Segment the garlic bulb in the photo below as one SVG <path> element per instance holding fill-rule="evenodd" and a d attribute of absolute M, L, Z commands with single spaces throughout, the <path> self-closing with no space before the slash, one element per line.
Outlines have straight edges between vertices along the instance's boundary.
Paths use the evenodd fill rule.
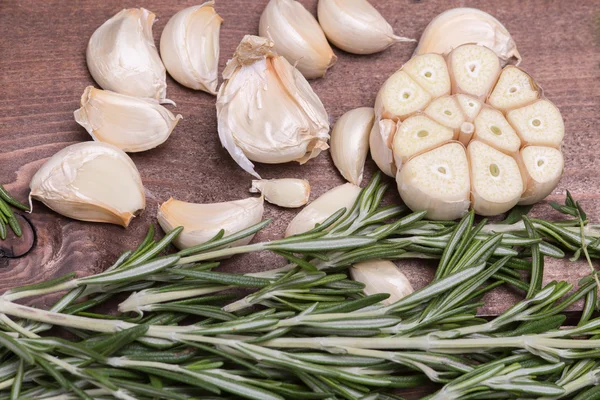
<path fill-rule="evenodd" d="M 204 243 L 211 239 L 223 229 L 227 236 L 261 222 L 264 210 L 262 197 L 254 197 L 240 200 L 208 204 L 201 204 L 185 202 L 171 198 L 160 206 L 157 217 L 160 225 L 164 231 L 168 232 L 180 226 L 184 228 L 180 235 L 173 241 L 176 247 L 183 249 Z M 253 235 L 229 244 L 233 247 L 248 244 L 252 239 Z"/>
<path fill-rule="evenodd" d="M 296 161 L 302 164 L 315 157 L 323 150 L 328 149 L 329 125 L 327 114 L 321 102 L 304 77 L 283 57 L 272 52 L 273 42 L 268 39 L 246 35 L 222 74 L 225 80 L 221 86 L 217 98 L 218 131 L 221 142 L 236 162 L 246 171 L 258 178 L 261 178 L 254 170 L 254 166 L 250 161 L 274 164 Z"/>
<path fill-rule="evenodd" d="M 429 53 L 447 54 L 456 48 L 464 44 L 473 43 L 487 47 L 494 51 L 504 65 L 513 58 L 517 60 L 517 66 L 520 62 L 521 58 L 515 43 L 507 29 L 495 18 L 486 12 L 472 8 L 454 8 L 441 13 L 429 23 L 422 35 L 413 56 Z"/>
<path fill-rule="evenodd" d="M 214 1 L 209 1 L 201 5 L 185 8 L 174 15 L 166 24 L 160 39 L 160 51 L 162 60 L 169 74 L 182 85 L 192 89 L 205 91 L 216 95 L 218 80 L 219 40 L 220 27 L 223 20 L 214 9 Z"/>
<path fill-rule="evenodd" d="M 81 108 L 74 112 L 76 122 L 85 128 L 94 140 L 109 143 L 127 152 L 139 152 L 154 148 L 166 141 L 182 116 L 180 115 L 174 116 L 169 110 L 158 104 L 157 100 L 139 98 L 108 91 L 96 89 L 92 86 L 87 86 L 81 98 Z"/>
<path fill-rule="evenodd" d="M 130 158 L 121 150 L 110 144 L 98 142 L 84 142 L 69 146 L 55 154 L 37 171 L 30 183 L 30 197 L 40 201 L 53 210 L 70 218 L 86 221 L 112 223 L 127 227 L 134 216 L 145 207 L 145 195 L 139 172 Z"/>
<path fill-rule="evenodd" d="M 86 57 L 89 70 L 95 81 L 104 89 L 132 96 L 157 99 L 161 102 L 169 102 L 166 98 L 166 72 L 154 43 L 152 32 L 152 26 L 156 15 L 143 8 L 122 10 L 98 28 L 91 37 L 88 44 Z"/>
<path fill-rule="evenodd" d="M 393 262 L 386 260 L 371 260 L 353 264 L 349 271 L 352 279 L 365 284 L 363 291 L 366 295 L 371 295 L 381 293 L 389 293 L 390 297 L 381 303 L 387 305 L 392 304 L 414 292 L 414 290 L 408 279 Z"/>
<path fill-rule="evenodd" d="M 259 26 L 259 35 L 274 41 L 275 45 L 274 49 L 280 55 L 284 57 L 292 64 L 308 79 L 318 78 L 323 76 L 328 68 L 334 65 L 337 59 L 326 38 L 320 25 L 311 13 L 306 10 L 302 4 L 294 0 L 270 0 L 261 16 Z"/>
<path fill-rule="evenodd" d="M 285 237 L 287 237 L 303 233 L 313 229 L 316 225 L 321 223 L 337 211 L 343 208 L 350 209 L 356 200 L 362 188 L 350 183 L 347 183 L 336 187 L 328 191 L 312 202 L 299 213 L 294 218 L 289 224 L 285 232 Z"/>
<path fill-rule="evenodd" d="M 335 165 L 346 180 L 356 185 L 360 185 L 363 175 L 364 166 L 369 148 L 369 136 L 372 129 L 375 116 L 372 107 L 363 107 L 346 112 L 335 124 L 331 134 L 331 153 L 333 161 Z"/>
<path fill-rule="evenodd" d="M 350 53 L 359 54 L 370 54 L 382 51 L 397 42 L 417 41 L 415 40 L 395 35 L 391 26 L 375 8 L 366 0 L 318 0 L 318 20 L 329 41 L 339 48 Z"/>
<path fill-rule="evenodd" d="M 283 178 L 285 179 L 259 180 L 252 180 L 252 186 L 249 191 L 252 193 L 261 193 L 267 201 L 280 207 L 293 208 L 301 207 L 307 203 L 309 199 L 311 189 L 308 181 L 303 179 Z"/>

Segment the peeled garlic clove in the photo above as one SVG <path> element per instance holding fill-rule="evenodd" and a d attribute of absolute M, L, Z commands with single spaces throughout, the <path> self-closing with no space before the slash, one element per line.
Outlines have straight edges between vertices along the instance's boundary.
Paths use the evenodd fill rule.
<path fill-rule="evenodd" d="M 394 35 L 393 29 L 378 11 L 367 0 L 319 0 L 317 13 L 319 22 L 329 41 L 342 50 L 355 54 L 372 54 L 384 50 L 396 42 L 416 41 L 416 40 Z"/>
<path fill-rule="evenodd" d="M 557 107 L 548 100 L 543 99 L 531 104 L 511 111 L 507 115 L 507 119 L 515 129 L 523 142 L 527 145 L 538 145 L 559 148 L 563 140 L 565 131 L 564 124 L 561 114 Z"/>
<path fill-rule="evenodd" d="M 494 86 L 501 70 L 499 58 L 494 52 L 485 47 L 471 44 L 467 44 L 459 47 L 453 50 L 448 57 L 448 64 L 450 73 L 452 80 L 453 94 L 458 93 L 468 94 L 484 101 Z"/>
<path fill-rule="evenodd" d="M 54 155 L 37 171 L 30 184 L 30 197 L 40 201 L 53 210 L 67 217 L 84 221 L 112 223 L 127 227 L 133 217 L 145 208 L 145 194 L 139 173 L 132 160 L 121 150 L 111 144 L 96 142 L 84 142 L 69 146 Z"/>
<path fill-rule="evenodd" d="M 175 116 L 168 110 L 153 99 L 144 99 L 120 94 L 114 92 L 96 89 L 92 86 L 87 86 L 81 98 L 81 108 L 74 112 L 76 122 L 85 128 L 94 140 L 109 143 L 127 152 L 138 152 L 148 150 L 158 146 L 167 140 L 175 126 L 182 117 L 179 115 Z"/>
<path fill-rule="evenodd" d="M 458 94 L 454 96 L 461 107 L 461 108 L 468 122 L 473 122 L 474 120 L 481 110 L 483 106 L 483 103 L 474 97 L 464 94 Z"/>
<path fill-rule="evenodd" d="M 541 95 L 541 90 L 530 76 L 525 72 L 519 68 L 514 66 L 506 66 L 503 70 L 494 88 L 487 101 L 493 107 L 504 112 L 527 105 L 538 99 Z"/>
<path fill-rule="evenodd" d="M 432 99 L 431 95 L 418 84 L 404 71 L 401 70 L 396 72 L 387 79 L 377 95 L 375 109 L 376 115 L 382 118 L 395 120 L 402 120 L 415 113 L 423 109 L 430 103 Z"/>
<path fill-rule="evenodd" d="M 424 114 L 440 124 L 451 128 L 456 132 L 460 132 L 462 124 L 466 122 L 466 118 L 455 96 L 443 96 L 431 102 L 429 106 L 424 110 Z"/>
<path fill-rule="evenodd" d="M 371 130 L 369 137 L 369 145 L 371 156 L 381 171 L 391 177 L 395 176 L 397 169 L 394 162 L 393 153 L 390 146 L 391 141 L 396 131 L 396 123 L 389 119 L 382 119 L 384 120 L 375 121 Z"/>
<path fill-rule="evenodd" d="M 286 59 L 272 52 L 273 42 L 268 39 L 247 35 L 243 39 L 223 73 L 225 80 L 221 86 L 217 98 L 218 131 L 221 142 L 233 158 L 244 170 L 259 178 L 251 161 L 274 164 L 296 161 L 302 164 L 315 157 L 323 150 L 328 149 L 329 125 L 327 114 L 323 105 L 306 80 Z"/>
<path fill-rule="evenodd" d="M 402 70 L 406 72 L 413 80 L 430 94 L 434 98 L 450 94 L 451 90 L 451 82 L 446 62 L 444 58 L 437 54 L 424 54 L 413 58 L 403 65 Z"/>
<path fill-rule="evenodd" d="M 467 151 L 471 169 L 472 205 L 477 214 L 485 216 L 497 215 L 507 211 L 517 204 L 524 191 L 523 180 L 517 163 L 515 159 L 480 141 L 474 140 L 469 144 Z"/>
<path fill-rule="evenodd" d="M 365 161 L 369 148 L 369 135 L 373 126 L 375 115 L 372 107 L 362 107 L 346 112 L 335 124 L 331 134 L 331 154 L 334 163 L 344 178 L 351 183 L 359 185 L 362 180 Z"/>
<path fill-rule="evenodd" d="M 250 192 L 255 193 L 262 193 L 266 200 L 271 203 L 281 207 L 292 208 L 300 207 L 304 205 L 308 202 L 310 195 L 310 186 L 308 180 L 300 179 L 285 178 L 283 179 L 261 180 L 253 180 Z"/>
<path fill-rule="evenodd" d="M 227 236 L 261 222 L 264 210 L 264 201 L 262 196 L 226 202 L 206 204 L 189 203 L 171 198 L 160 206 L 157 217 L 160 225 L 164 231 L 168 232 L 180 226 L 184 228 L 180 235 L 174 241 L 175 246 L 180 249 L 192 247 L 206 242 L 223 230 Z M 253 235 L 229 244 L 233 247 L 248 244 L 252 239 Z"/>
<path fill-rule="evenodd" d="M 347 183 L 336 187 L 328 191 L 312 202 L 293 218 L 285 232 L 285 237 L 287 237 L 303 233 L 313 229 L 316 225 L 321 223 L 336 212 L 343 208 L 350 209 L 356 200 L 362 188 L 350 183 Z"/>
<path fill-rule="evenodd" d="M 456 8 L 445 11 L 433 19 L 426 28 L 421 37 L 413 56 L 428 53 L 447 54 L 456 48 L 464 44 L 475 43 L 492 49 L 505 65 L 510 59 L 515 58 L 518 66 L 521 60 L 516 45 L 507 29 L 495 18 L 486 12 L 472 8 Z"/>
<path fill-rule="evenodd" d="M 192 89 L 205 91 L 216 95 L 218 80 L 219 40 L 220 27 L 223 20 L 214 9 L 214 1 L 209 1 L 201 5 L 185 8 L 174 15 L 166 24 L 160 39 L 160 53 L 164 65 L 171 76 L 182 85 Z"/>
<path fill-rule="evenodd" d="M 381 303 L 387 305 L 392 304 L 414 292 L 412 286 L 406 277 L 393 262 L 386 260 L 371 260 L 353 264 L 349 270 L 351 278 L 366 285 L 363 291 L 366 295 L 371 295 L 381 293 L 389 293 L 390 297 Z"/>
<path fill-rule="evenodd" d="M 521 146 L 521 141 L 515 131 L 501 112 L 490 107 L 484 107 L 475 119 L 474 123 L 475 129 L 474 139 L 481 141 L 509 155 L 515 155 L 519 150 Z"/>
<path fill-rule="evenodd" d="M 135 9 L 124 9 L 103 24 L 94 32 L 89 41 L 86 55 L 88 68 L 95 81 L 104 89 L 132 96 L 157 99 L 162 102 L 169 102 L 166 98 L 166 72 L 154 43 L 152 32 L 152 26 L 156 15 L 143 8 Z"/>
<path fill-rule="evenodd" d="M 522 173 L 525 178 L 526 184 L 526 188 L 520 199 L 518 204 L 523 205 L 527 205 L 534 204 L 540 201 L 550 194 L 559 183 L 564 167 L 564 160 L 561 151 L 554 148 L 541 146 L 527 146 L 521 150 L 519 159 Z"/>
<path fill-rule="evenodd" d="M 284 57 L 300 71 L 306 79 L 318 78 L 323 76 L 328 68 L 334 65 L 337 59 L 328 43 L 321 27 L 312 14 L 306 10 L 302 4 L 294 0 L 270 0 L 261 16 L 259 26 L 259 35 L 274 41 L 277 53 Z"/>
<path fill-rule="evenodd" d="M 428 219 L 443 220 L 453 220 L 461 217 L 468 212 L 470 203 L 469 197 L 470 191 L 469 166 L 463 145 L 457 143 L 449 143 L 412 158 L 399 171 L 396 178 L 400 195 L 405 204 L 414 211 L 426 210 Z"/>
<path fill-rule="evenodd" d="M 453 139 L 455 135 L 453 130 L 436 122 L 424 115 L 414 115 L 405 120 L 399 125 L 393 140 L 393 149 L 395 164 L 399 169 L 411 157 L 415 155 L 434 148 Z"/>

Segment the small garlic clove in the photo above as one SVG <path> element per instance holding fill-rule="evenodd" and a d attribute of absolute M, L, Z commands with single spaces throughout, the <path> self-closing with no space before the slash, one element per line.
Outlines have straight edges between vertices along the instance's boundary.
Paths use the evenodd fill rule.
<path fill-rule="evenodd" d="M 261 222 L 264 210 L 264 201 L 262 196 L 226 202 L 206 204 L 191 203 L 177 200 L 171 198 L 160 206 L 157 217 L 160 225 L 164 231 L 168 232 L 180 226 L 184 228 L 180 235 L 174 241 L 175 246 L 180 249 L 184 249 L 204 243 L 211 239 L 223 229 L 227 236 Z M 251 241 L 254 235 L 230 243 L 231 247 L 239 246 L 247 244 Z"/>
<path fill-rule="evenodd" d="M 535 101 L 541 96 L 541 90 L 530 76 L 525 72 L 519 68 L 514 66 L 506 66 L 503 70 L 494 88 L 487 101 L 493 107 L 505 113 L 516 108 L 522 107 Z"/>
<path fill-rule="evenodd" d="M 123 10 L 108 20 L 95 31 L 89 40 L 86 57 L 89 70 L 95 81 L 104 89 L 132 96 L 157 99 L 161 102 L 170 102 L 166 97 L 166 72 L 154 43 L 152 32 L 152 26 L 156 15 L 142 7 Z"/>
<path fill-rule="evenodd" d="M 564 122 L 560 112 L 556 106 L 547 100 L 541 99 L 529 105 L 508 112 L 507 119 L 515 129 L 525 145 L 533 145 L 548 146 L 556 148 L 560 148 L 565 132 Z"/>
<path fill-rule="evenodd" d="M 381 293 L 389 293 L 390 297 L 381 303 L 388 305 L 392 304 L 414 292 L 414 290 L 408 279 L 392 261 L 384 260 L 370 260 L 353 264 L 349 270 L 351 278 L 366 285 L 363 291 L 366 295 L 371 295 Z"/>
<path fill-rule="evenodd" d="M 439 146 L 455 138 L 454 130 L 436 122 L 424 115 L 413 115 L 399 124 L 393 140 L 393 152 L 395 161 L 395 165 L 399 168 L 411 157 Z"/>
<path fill-rule="evenodd" d="M 216 12 L 214 8 L 214 1 L 209 1 L 200 5 L 186 8 L 176 13 L 166 24 L 160 39 L 160 51 L 162 60 L 169 74 L 182 85 L 192 89 L 205 91 L 216 95 L 218 80 L 219 40 L 220 27 L 223 20 Z"/>
<path fill-rule="evenodd" d="M 428 107 L 423 111 L 426 115 L 436 122 L 452 129 L 456 132 L 460 132 L 462 125 L 466 122 L 466 118 L 455 96 L 443 96 L 432 101 Z"/>
<path fill-rule="evenodd" d="M 483 103 L 474 97 L 464 94 L 456 94 L 455 97 L 461 108 L 468 122 L 473 122 L 474 120 L 481 110 L 483 106 Z"/>
<path fill-rule="evenodd" d="M 492 49 L 505 64 L 513 58 L 517 60 L 517 66 L 521 60 L 515 43 L 507 29 L 495 18 L 486 12 L 472 8 L 454 8 L 441 13 L 430 22 L 423 33 L 413 56 L 427 53 L 448 54 L 454 49 L 464 44 L 475 43 Z"/>
<path fill-rule="evenodd" d="M 53 210 L 67 217 L 84 221 L 112 223 L 127 227 L 133 217 L 145 208 L 145 194 L 139 173 L 132 160 L 121 150 L 110 144 L 98 142 L 84 142 L 69 146 L 54 155 L 37 171 L 30 183 L 30 197 L 40 201 Z"/>
<path fill-rule="evenodd" d="M 521 150 L 519 159 L 522 173 L 525 178 L 526 184 L 526 188 L 520 199 L 518 204 L 523 205 L 529 205 L 534 204 L 540 201 L 550 194 L 558 184 L 562 175 L 564 167 L 564 159 L 561 151 L 551 147 L 539 146 L 526 146 Z"/>
<path fill-rule="evenodd" d="M 437 54 L 423 54 L 413 58 L 403 65 L 402 70 L 406 72 L 413 80 L 430 94 L 434 98 L 451 94 L 451 82 L 447 65 L 444 57 Z"/>
<path fill-rule="evenodd" d="M 350 209 L 358 197 L 361 188 L 350 183 L 346 183 L 330 190 L 313 201 L 295 216 L 288 226 L 285 232 L 285 237 L 287 237 L 303 233 L 313 229 L 316 225 L 321 223 L 336 212 L 343 208 Z"/>
<path fill-rule="evenodd" d="M 521 141 L 515 131 L 501 112 L 493 108 L 487 106 L 483 108 L 474 121 L 475 130 L 474 139 L 481 141 L 509 155 L 515 155 L 519 150 L 521 146 Z"/>
<path fill-rule="evenodd" d="M 471 95 L 483 101 L 486 99 L 494 86 L 501 71 L 500 61 L 497 55 L 491 50 L 482 46 L 471 44 L 466 44 L 455 49 L 448 55 L 448 65 L 452 82 L 452 94 L 462 93 Z"/>
<path fill-rule="evenodd" d="M 309 200 L 311 188 L 308 181 L 303 179 L 283 178 L 285 179 L 259 180 L 253 180 L 250 190 L 251 193 L 261 193 L 268 202 L 286 208 L 296 208 L 305 205 Z"/>
<path fill-rule="evenodd" d="M 76 122 L 85 128 L 94 140 L 109 143 L 127 152 L 138 152 L 155 148 L 166 141 L 181 118 L 181 115 L 174 116 L 169 110 L 159 104 L 156 100 L 138 98 L 104 90 L 96 89 L 92 86 L 87 86 L 81 98 L 81 108 L 74 112 Z"/>
<path fill-rule="evenodd" d="M 372 158 L 382 172 L 391 177 L 394 177 L 397 169 L 394 163 L 393 153 L 389 144 L 396 131 L 396 123 L 389 119 L 383 119 L 379 121 L 375 120 L 369 136 L 369 143 L 370 153 Z"/>
<path fill-rule="evenodd" d="M 360 185 L 363 176 L 364 166 L 369 148 L 369 135 L 373 126 L 375 115 L 372 107 L 363 107 L 351 110 L 342 115 L 335 124 L 331 134 L 331 153 L 333 161 L 335 165 L 346 180 L 356 185 Z"/>
<path fill-rule="evenodd" d="M 274 49 L 280 55 L 284 57 L 292 64 L 308 79 L 318 78 L 323 76 L 328 69 L 335 64 L 337 58 L 329 45 L 321 27 L 312 14 L 304 8 L 302 4 L 294 0 L 270 0 L 261 16 L 259 26 L 259 35 L 274 41 L 275 45 Z"/>
<path fill-rule="evenodd" d="M 395 121 L 402 120 L 419 111 L 424 109 L 430 103 L 432 99 L 431 95 L 418 84 L 405 72 L 401 70 L 396 72 L 387 79 L 377 95 L 375 107 L 375 112 L 378 117 L 387 119 L 391 119 Z"/>
<path fill-rule="evenodd" d="M 319 22 L 329 41 L 342 50 L 355 54 L 371 54 L 382 51 L 397 42 L 417 41 L 409 38 L 396 36 L 391 26 L 375 8 L 367 0 L 319 0 L 317 13 Z"/>

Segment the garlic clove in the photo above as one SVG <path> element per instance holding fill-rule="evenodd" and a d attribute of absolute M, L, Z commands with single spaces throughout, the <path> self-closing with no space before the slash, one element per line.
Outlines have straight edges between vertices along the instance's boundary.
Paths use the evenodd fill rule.
<path fill-rule="evenodd" d="M 426 107 L 432 99 L 431 95 L 419 85 L 405 72 L 401 70 L 396 72 L 387 79 L 377 95 L 375 109 L 376 115 L 382 118 L 391 119 L 395 121 L 402 120 Z"/>
<path fill-rule="evenodd" d="M 249 191 L 252 193 L 261 193 L 267 201 L 280 207 L 293 208 L 301 207 L 307 203 L 309 199 L 311 189 L 308 181 L 303 179 L 283 178 L 285 179 L 259 180 L 252 180 L 252 186 Z"/>
<path fill-rule="evenodd" d="M 110 144 L 98 142 L 84 142 L 69 146 L 55 154 L 37 171 L 30 183 L 30 197 L 40 201 L 53 210 L 67 217 L 84 221 L 112 223 L 127 227 L 133 217 L 145 208 L 145 194 L 139 173 L 132 160 L 121 150 Z"/>
<path fill-rule="evenodd" d="M 522 173 L 526 182 L 526 188 L 520 199 L 518 204 L 523 205 L 527 205 L 534 204 L 540 201 L 550 194 L 558 184 L 562 175 L 564 167 L 564 159 L 561 151 L 551 147 L 539 146 L 526 146 L 521 150 L 519 159 Z"/>
<path fill-rule="evenodd" d="M 468 122 L 473 122 L 474 120 L 481 110 L 483 106 L 483 103 L 474 97 L 464 94 L 456 94 L 455 97 L 461 108 Z"/>
<path fill-rule="evenodd" d="M 219 40 L 220 28 L 223 20 L 216 12 L 214 8 L 214 1 L 209 1 L 199 5 L 186 8 L 176 13 L 166 24 L 160 39 L 160 51 L 162 60 L 169 74 L 182 85 L 192 89 L 205 91 L 216 95 L 218 80 Z"/>
<path fill-rule="evenodd" d="M 396 133 L 393 140 L 393 152 L 395 161 L 395 165 L 399 168 L 411 157 L 415 155 L 434 148 L 453 139 L 455 135 L 452 129 L 442 125 L 423 115 L 413 115 L 398 125 Z"/>
<path fill-rule="evenodd" d="M 403 65 L 402 70 L 406 72 L 413 80 L 430 94 L 434 98 L 450 94 L 451 90 L 451 82 L 446 62 L 444 58 L 437 54 L 423 54 L 413 58 Z"/>
<path fill-rule="evenodd" d="M 452 94 L 459 93 L 469 94 L 483 101 L 487 98 L 495 83 L 501 71 L 500 61 L 494 52 L 485 47 L 472 44 L 466 44 L 455 49 L 448 55 L 448 63 L 450 74 L 452 81 Z"/>
<path fill-rule="evenodd" d="M 152 32 L 152 26 L 156 15 L 142 7 L 122 10 L 99 27 L 92 35 L 88 44 L 86 57 L 89 70 L 95 81 L 104 89 L 131 96 L 156 99 L 162 102 L 170 102 L 166 97 L 166 72 L 154 43 Z"/>
<path fill-rule="evenodd" d="M 211 239 L 221 231 L 225 230 L 225 235 L 230 235 L 261 222 L 264 210 L 264 201 L 262 196 L 226 202 L 206 204 L 191 203 L 177 200 L 171 198 L 160 206 L 157 217 L 160 225 L 164 231 L 168 232 L 180 226 L 184 228 L 180 235 L 174 241 L 174 245 L 181 250 L 204 243 Z M 251 241 L 254 235 L 230 243 L 231 247 L 239 246 L 247 244 Z"/>
<path fill-rule="evenodd" d="M 501 112 L 490 107 L 484 107 L 475 119 L 474 123 L 475 127 L 475 132 L 474 139 L 481 141 L 509 155 L 515 155 L 519 150 L 521 146 L 521 141 L 515 131 Z"/>
<path fill-rule="evenodd" d="M 311 13 L 306 10 L 302 4 L 294 0 L 270 0 L 261 16 L 259 26 L 259 35 L 274 41 L 276 52 L 288 60 L 292 64 L 308 79 L 318 78 L 323 76 L 328 68 L 334 65 L 337 59 L 330 46 L 320 25 Z"/>
<path fill-rule="evenodd" d="M 480 141 L 474 140 L 469 145 L 467 149 L 471 172 L 472 206 L 477 214 L 485 216 L 497 215 L 507 211 L 517 204 L 524 191 L 523 181 L 517 161 L 513 158 Z"/>
<path fill-rule="evenodd" d="M 507 119 L 515 129 L 525 145 L 536 145 L 560 148 L 565 133 L 564 122 L 560 112 L 556 106 L 547 100 L 541 99 L 529 105 L 508 112 Z"/>
<path fill-rule="evenodd" d="M 503 70 L 494 88 L 487 101 L 493 107 L 505 113 L 512 109 L 521 107 L 531 103 L 538 99 L 541 95 L 541 90 L 530 76 L 525 72 L 519 68 L 514 66 L 506 66 Z"/>
<path fill-rule="evenodd" d="M 436 220 L 453 220 L 461 217 L 468 212 L 470 203 L 469 197 L 470 189 L 469 166 L 464 148 L 461 144 L 455 142 L 443 145 L 430 151 L 411 158 L 399 171 L 396 178 L 399 192 L 403 201 L 411 210 L 416 211 L 427 210 L 426 218 Z"/>
<path fill-rule="evenodd" d="M 285 232 L 285 237 L 287 237 L 303 233 L 312 229 L 318 224 L 322 223 L 333 214 L 343 208 L 350 209 L 358 197 L 361 188 L 350 183 L 347 183 L 336 187 L 328 191 L 312 202 L 296 215 L 289 224 Z"/>
<path fill-rule="evenodd" d="M 455 96 L 443 96 L 432 101 L 428 107 L 423 111 L 426 115 L 438 123 L 453 129 L 456 133 L 461 130 L 461 126 L 466 122 L 466 118 Z"/>
<path fill-rule="evenodd" d="M 369 136 L 373 126 L 375 115 L 372 107 L 362 107 L 347 112 L 339 118 L 335 124 L 331 134 L 331 155 L 334 163 L 344 178 L 351 183 L 358 185 L 362 181 L 364 166 L 369 148 Z"/>
<path fill-rule="evenodd" d="M 372 158 L 382 172 L 391 177 L 394 177 L 397 169 L 394 163 L 393 153 L 389 145 L 396 131 L 396 123 L 389 119 L 382 119 L 374 122 L 372 129 L 369 136 L 369 143 L 370 153 Z"/>
<path fill-rule="evenodd" d="M 384 260 L 370 260 L 353 264 L 349 270 L 351 278 L 366 285 L 363 291 L 366 295 L 371 295 L 381 293 L 389 293 L 390 297 L 381 303 L 388 305 L 392 304 L 414 292 L 414 290 L 408 279 L 392 261 Z"/>
<path fill-rule="evenodd" d="M 319 22 L 329 41 L 342 50 L 355 54 L 371 54 L 382 51 L 397 42 L 417 41 L 413 39 L 396 36 L 391 26 L 375 8 L 367 0 L 319 0 L 317 13 Z"/>
<path fill-rule="evenodd" d="M 454 49 L 464 44 L 473 43 L 488 47 L 494 51 L 504 64 L 513 58 L 517 60 L 517 65 L 522 61 L 515 43 L 507 29 L 495 18 L 486 12 L 472 8 L 454 8 L 441 13 L 430 22 L 423 33 L 413 56 L 427 53 L 448 54 Z"/>
<path fill-rule="evenodd" d="M 155 148 L 166 141 L 181 118 L 181 115 L 174 116 L 169 110 L 159 104 L 156 100 L 139 98 L 108 91 L 96 89 L 92 86 L 87 86 L 81 98 L 81 108 L 74 112 L 76 122 L 85 128 L 94 140 L 109 143 L 127 152 L 138 152 Z"/>

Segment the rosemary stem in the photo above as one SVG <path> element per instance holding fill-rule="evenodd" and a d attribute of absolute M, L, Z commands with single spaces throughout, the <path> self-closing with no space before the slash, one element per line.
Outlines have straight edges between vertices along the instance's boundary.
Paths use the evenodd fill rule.
<path fill-rule="evenodd" d="M 242 254 L 264 250 L 268 242 L 263 242 L 254 244 L 242 246 L 225 248 L 205 253 L 203 253 L 186 257 L 182 257 L 175 265 L 182 265 L 190 263 L 195 263 L 200 261 L 211 260 L 227 257 L 238 254 Z"/>
<path fill-rule="evenodd" d="M 13 301 L 25 298 L 30 297 L 49 294 L 67 290 L 71 290 L 77 288 L 80 284 L 77 278 L 69 281 L 63 282 L 53 286 L 45 288 L 31 290 L 27 290 L 16 292 L 11 292 L 9 291 L 0 297 L 8 301 Z"/>
<path fill-rule="evenodd" d="M 120 312 L 138 311 L 140 307 L 148 305 L 189 298 L 217 292 L 233 288 L 233 286 L 216 286 L 212 287 L 166 292 L 157 292 L 145 291 L 135 292 L 129 296 L 126 300 L 119 304 L 118 308 Z"/>

